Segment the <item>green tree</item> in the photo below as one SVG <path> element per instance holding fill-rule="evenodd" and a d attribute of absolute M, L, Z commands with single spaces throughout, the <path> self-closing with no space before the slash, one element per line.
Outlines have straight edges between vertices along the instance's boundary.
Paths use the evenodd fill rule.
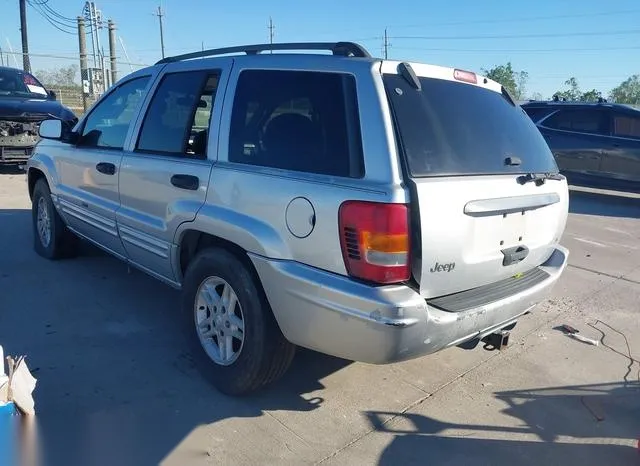
<path fill-rule="evenodd" d="M 580 98 L 579 100 L 586 102 L 598 102 L 602 97 L 602 93 L 596 89 L 592 89 L 592 90 L 582 93 Z"/>
<path fill-rule="evenodd" d="M 615 88 L 610 92 L 610 99 L 618 103 L 634 104 L 636 105 L 640 104 L 640 75 L 637 74 L 630 77 Z"/>
<path fill-rule="evenodd" d="M 487 77 L 499 83 L 517 100 L 522 100 L 525 95 L 525 90 L 529 75 L 526 71 L 515 71 L 510 61 L 505 65 L 498 65 L 488 70 L 483 68 L 482 73 Z"/>
<path fill-rule="evenodd" d="M 79 87 L 79 84 L 76 80 L 79 68 L 78 65 L 72 64 L 67 67 L 63 67 L 55 69 L 38 71 L 34 74 L 45 86 L 54 87 Z"/>
<path fill-rule="evenodd" d="M 570 77 L 564 84 L 570 88 L 561 91 L 557 91 L 553 96 L 558 96 L 559 100 L 575 101 L 580 100 L 581 96 L 582 96 L 577 79 L 574 77 Z"/>

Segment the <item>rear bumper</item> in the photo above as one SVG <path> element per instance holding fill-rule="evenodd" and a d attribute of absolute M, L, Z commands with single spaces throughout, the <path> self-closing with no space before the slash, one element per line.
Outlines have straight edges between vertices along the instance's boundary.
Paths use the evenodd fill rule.
<path fill-rule="evenodd" d="M 278 323 L 285 337 L 292 343 L 324 353 L 350 360 L 379 364 L 409 359 L 432 353 L 476 338 L 480 338 L 511 324 L 537 304 L 547 298 L 566 266 L 568 258 L 568 250 L 557 245 L 552 255 L 540 268 L 548 274 L 548 278 L 516 294 L 461 312 L 447 312 L 428 305 L 423 297 L 406 286 L 369 287 L 341 276 L 328 273 L 290 261 L 271 260 L 260 256 L 251 255 Z"/>

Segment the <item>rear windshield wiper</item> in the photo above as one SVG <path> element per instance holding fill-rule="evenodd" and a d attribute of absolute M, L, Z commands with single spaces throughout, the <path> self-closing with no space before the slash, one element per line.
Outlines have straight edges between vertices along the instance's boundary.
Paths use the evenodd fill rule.
<path fill-rule="evenodd" d="M 525 184 L 529 182 L 534 182 L 538 186 L 544 184 L 546 180 L 553 180 L 560 181 L 564 179 L 564 176 L 559 173 L 553 173 L 549 172 L 547 173 L 529 173 L 518 177 L 518 182 L 521 184 Z"/>

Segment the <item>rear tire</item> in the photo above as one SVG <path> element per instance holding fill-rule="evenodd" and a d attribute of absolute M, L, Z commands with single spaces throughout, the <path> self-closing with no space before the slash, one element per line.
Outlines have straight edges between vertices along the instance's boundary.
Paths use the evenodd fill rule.
<path fill-rule="evenodd" d="M 34 249 L 41 256 L 51 260 L 72 257 L 78 254 L 78 237 L 68 230 L 53 204 L 49 188 L 45 179 L 41 178 L 36 182 L 32 198 L 32 223 L 34 239 Z"/>
<path fill-rule="evenodd" d="M 210 248 L 199 252 L 189 265 L 185 275 L 183 293 L 183 311 L 184 325 L 196 364 L 206 378 L 222 393 L 238 396 L 251 393 L 279 379 L 288 369 L 295 353 L 295 346 L 285 339 L 277 324 L 263 290 L 248 268 L 234 255 L 222 248 Z"/>

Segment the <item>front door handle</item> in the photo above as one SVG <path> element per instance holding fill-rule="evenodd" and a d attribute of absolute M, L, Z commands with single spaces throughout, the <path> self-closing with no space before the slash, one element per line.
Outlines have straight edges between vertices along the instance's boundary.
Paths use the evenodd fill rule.
<path fill-rule="evenodd" d="M 114 164 L 105 162 L 101 162 L 96 165 L 97 172 L 98 171 L 103 174 L 110 175 L 114 175 L 116 172 L 116 167 Z"/>
<path fill-rule="evenodd" d="M 195 176 L 191 175 L 183 174 L 174 174 L 171 178 L 171 184 L 176 187 L 183 189 L 190 190 L 197 190 L 199 187 L 199 178 Z"/>

